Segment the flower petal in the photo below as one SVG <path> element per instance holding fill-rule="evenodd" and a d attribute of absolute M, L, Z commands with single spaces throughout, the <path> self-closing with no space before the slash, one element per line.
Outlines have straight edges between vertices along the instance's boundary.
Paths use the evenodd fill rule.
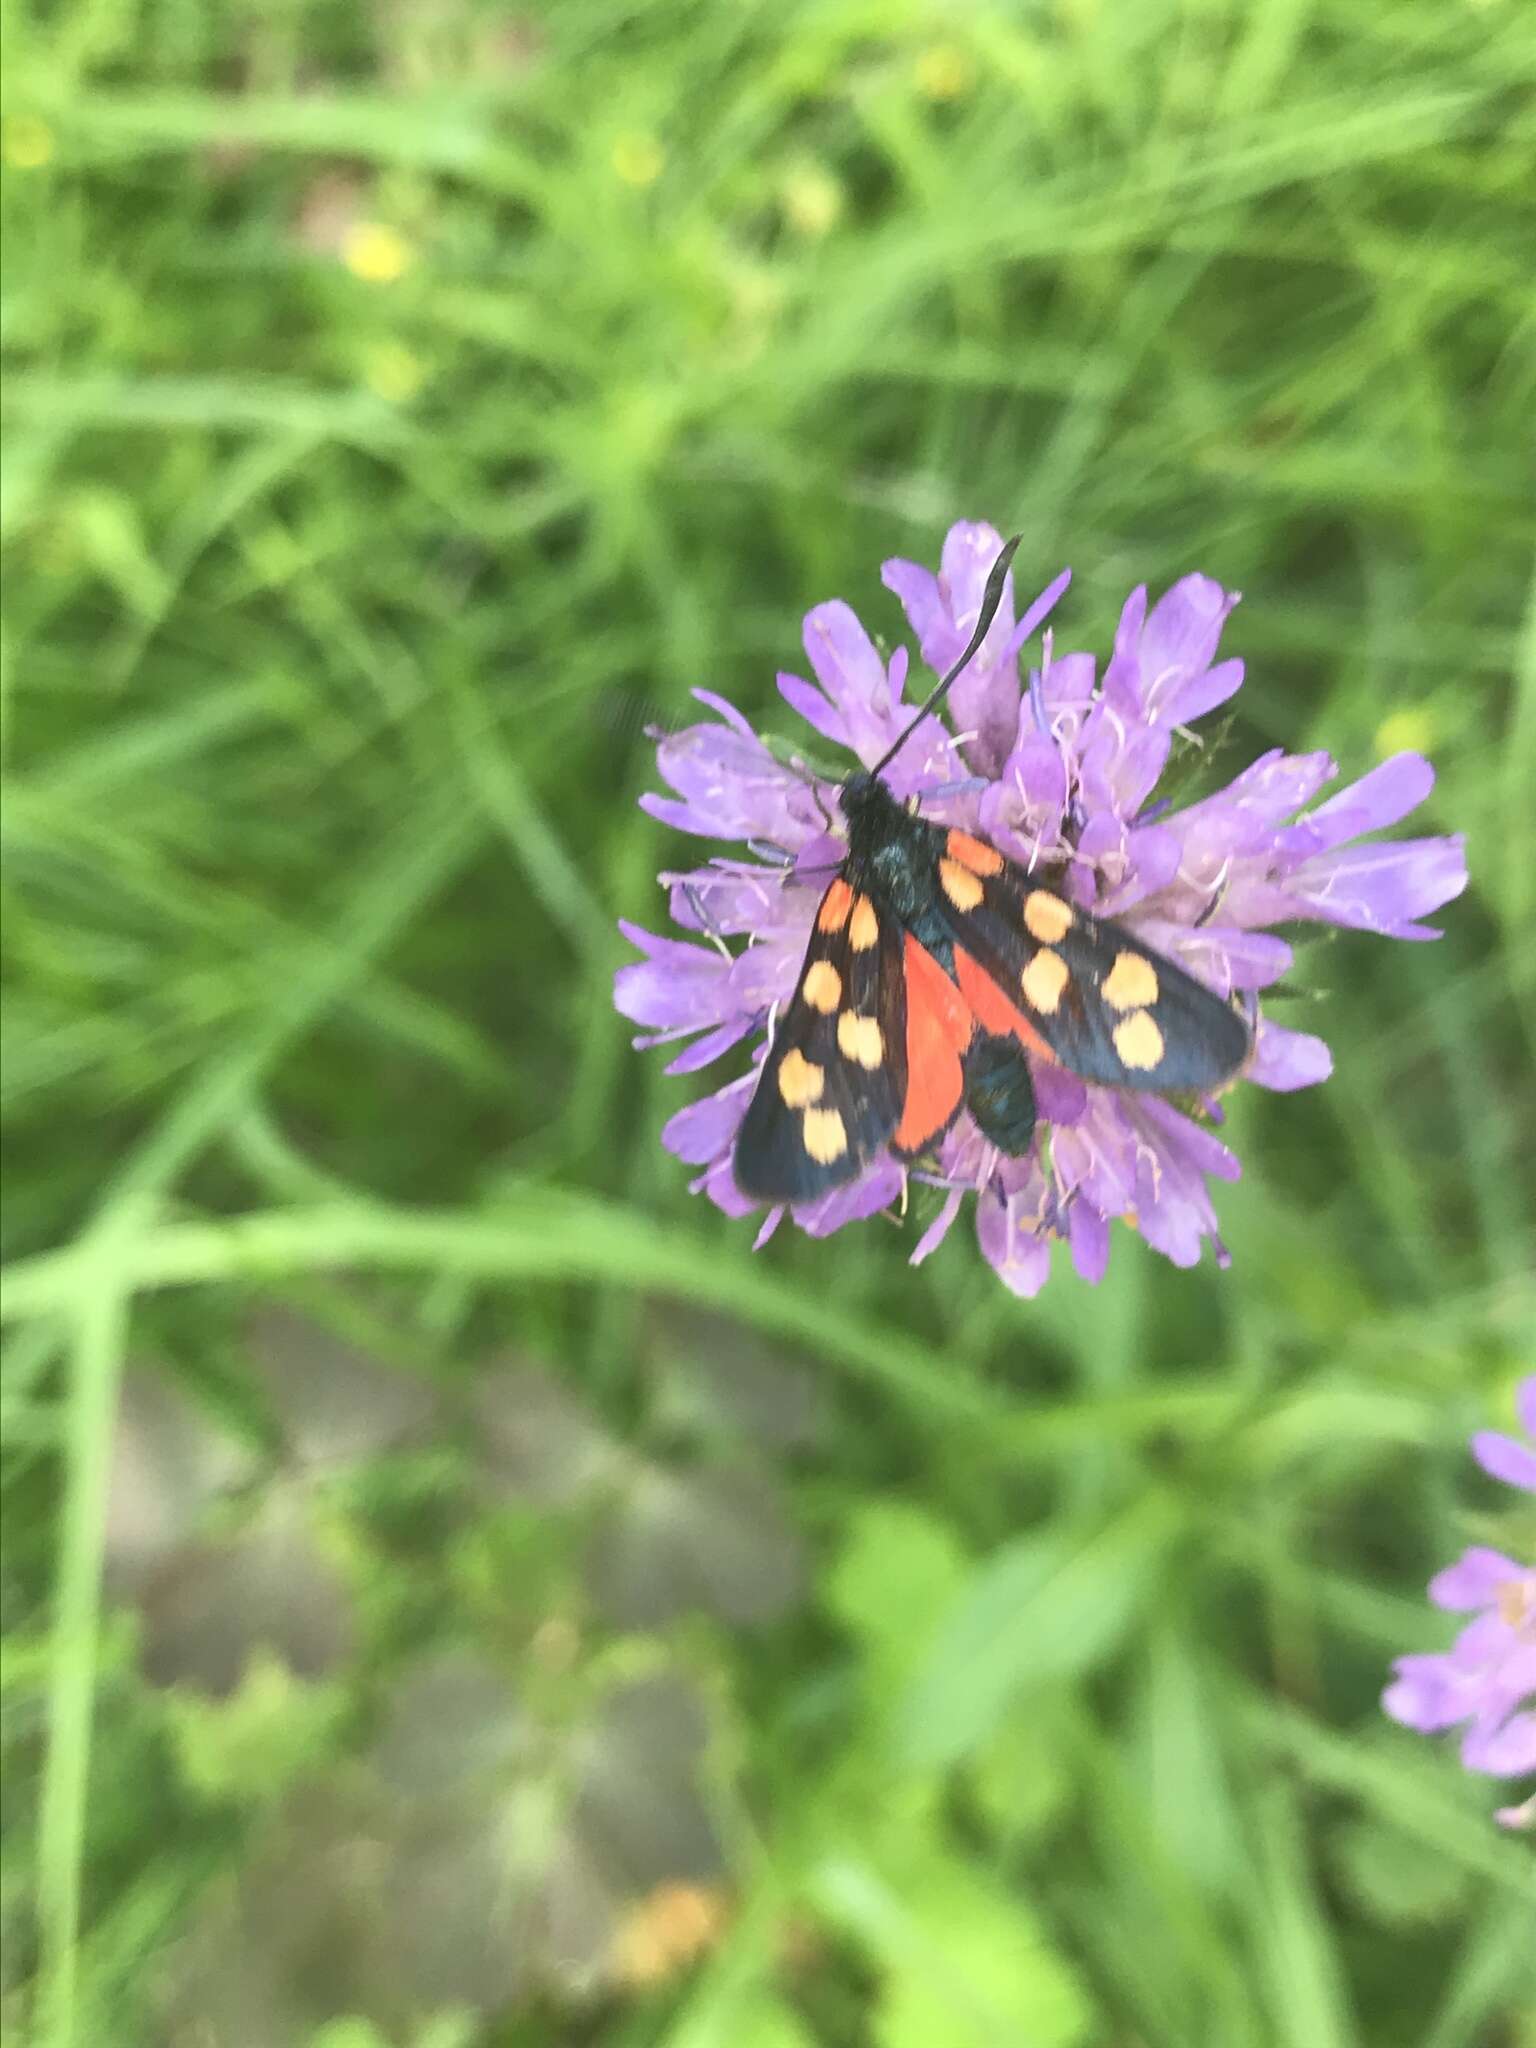
<path fill-rule="evenodd" d="M 1245 675 L 1245 665 L 1240 659 L 1232 659 L 1213 666 L 1191 677 L 1175 690 L 1162 714 L 1178 725 L 1188 725 L 1233 696 L 1241 686 Z"/>
<path fill-rule="evenodd" d="M 1289 755 L 1277 748 L 1250 765 L 1224 789 L 1169 816 L 1164 822 L 1184 841 L 1184 866 L 1191 875 L 1209 876 L 1235 855 L 1270 850 L 1277 827 L 1338 771 L 1329 754 Z"/>
<path fill-rule="evenodd" d="M 1511 1716 L 1498 1725 L 1474 1724 L 1462 1743 L 1462 1759 L 1467 1768 L 1485 1774 L 1500 1777 L 1522 1776 L 1536 1770 L 1536 1713 L 1519 1713 Z"/>
<path fill-rule="evenodd" d="M 699 836 L 738 841 L 767 838 L 794 850 L 818 824 L 814 801 L 802 776 L 775 759 L 760 741 L 725 725 L 702 723 L 663 738 L 657 749 L 657 767 L 682 802 L 646 795 L 641 807 L 667 824 Z"/>
<path fill-rule="evenodd" d="M 695 1040 L 668 1063 L 663 1072 L 670 1076 L 690 1074 L 712 1063 L 739 1042 L 753 1027 L 753 1019 L 748 1016 L 740 1016 L 728 1020 Z"/>
<path fill-rule="evenodd" d="M 1147 1095 L 1125 1105 L 1127 1118 L 1141 1135 L 1137 1155 L 1136 1208 L 1138 1227 L 1148 1243 L 1178 1266 L 1188 1267 L 1198 1263 L 1205 1237 L 1216 1238 L 1216 1218 L 1204 1177 L 1210 1173 L 1232 1180 L 1240 1177 L 1240 1163 L 1219 1140 L 1160 1099 Z"/>
<path fill-rule="evenodd" d="M 807 898 L 804 907 L 805 923 L 794 925 L 785 924 L 765 934 L 760 943 L 752 944 L 731 963 L 727 977 L 727 999 L 730 1010 L 757 1016 L 786 1001 L 793 992 L 809 936 L 810 915 L 814 907 Z"/>
<path fill-rule="evenodd" d="M 1069 795 L 1069 774 L 1066 756 L 1058 742 L 1046 735 L 1023 730 L 1004 763 L 998 780 L 983 791 L 978 808 L 978 824 L 991 837 L 1008 828 L 1020 830 L 1027 840 L 1038 838 L 1043 845 L 1053 845 L 1058 837 L 1061 814 Z"/>
<path fill-rule="evenodd" d="M 988 523 L 960 522 L 951 527 L 943 545 L 938 577 L 914 563 L 895 558 L 882 566 L 882 581 L 900 597 L 924 660 L 937 676 L 946 672 L 962 655 L 978 620 L 986 583 L 1002 546 L 1002 536 Z M 1057 602 L 1071 579 L 1066 571 L 1034 601 L 1015 627 L 1013 574 L 1006 575 L 999 609 L 982 645 L 950 690 L 951 716 L 959 731 L 974 735 L 966 751 L 973 768 L 995 777 L 1015 735 L 1020 697 L 1017 652 Z"/>
<path fill-rule="evenodd" d="M 1073 1202 L 1068 1212 L 1068 1235 L 1073 1266 L 1080 1278 L 1092 1285 L 1098 1285 L 1107 1270 L 1109 1254 L 1109 1229 L 1107 1219 L 1087 1201 Z"/>
<path fill-rule="evenodd" d="M 756 744 L 761 745 L 749 720 L 722 695 L 701 687 L 694 687 L 690 693 L 696 700 L 713 710 L 742 737 Z"/>
<path fill-rule="evenodd" d="M 1257 1029 L 1254 1053 L 1246 1070 L 1246 1078 L 1275 1092 L 1290 1092 L 1328 1079 L 1333 1067 L 1332 1056 L 1326 1043 L 1314 1035 L 1298 1032 L 1261 1018 Z"/>
<path fill-rule="evenodd" d="M 724 1020 L 734 1007 L 727 990 L 731 965 L 715 949 L 657 937 L 627 921 L 620 921 L 620 931 L 647 955 L 646 960 L 617 969 L 614 981 L 614 1002 L 619 1012 L 637 1022 L 664 1030 L 712 1025 Z"/>
<path fill-rule="evenodd" d="M 1429 1597 L 1437 1606 L 1454 1611 L 1483 1609 L 1496 1604 L 1501 1587 L 1525 1576 L 1520 1566 L 1503 1554 L 1486 1547 L 1475 1546 L 1467 1548 L 1456 1563 L 1443 1569 L 1429 1582 Z"/>
<path fill-rule="evenodd" d="M 939 1211 L 923 1232 L 910 1256 L 909 1263 L 914 1266 L 920 1265 L 937 1249 L 947 1235 L 959 1212 L 965 1190 L 957 1186 L 948 1192 Z"/>
<path fill-rule="evenodd" d="M 1225 997 L 1235 990 L 1256 990 L 1268 985 L 1288 971 L 1294 957 L 1291 946 L 1277 937 L 1226 924 L 1182 925 L 1163 917 L 1135 916 L 1126 921 L 1147 946 L 1169 957 L 1212 991 Z"/>
<path fill-rule="evenodd" d="M 899 1198 L 905 1177 L 905 1169 L 888 1154 L 882 1154 L 853 1182 L 813 1201 L 794 1205 L 790 1213 L 797 1226 L 813 1238 L 829 1235 L 847 1222 L 865 1219 L 888 1207 Z"/>
<path fill-rule="evenodd" d="M 804 645 L 818 683 L 844 722 L 848 744 L 870 765 L 895 736 L 894 705 L 886 666 L 858 617 L 845 602 L 834 600 L 815 607 L 805 619 Z"/>
<path fill-rule="evenodd" d="M 707 1170 L 690 1184 L 690 1191 L 703 1194 L 726 1215 L 735 1219 L 744 1218 L 763 1206 L 759 1199 L 745 1195 L 734 1182 L 731 1156 L 728 1152 L 710 1165 Z"/>
<path fill-rule="evenodd" d="M 1424 756 L 1406 751 L 1391 757 L 1357 781 L 1343 788 L 1292 829 L 1298 852 L 1312 853 L 1334 848 L 1361 835 L 1394 825 L 1427 798 L 1435 783 L 1434 769 Z"/>
<path fill-rule="evenodd" d="M 1134 720 L 1140 716 L 1142 696 L 1140 646 L 1147 615 L 1147 588 L 1141 584 L 1131 592 L 1124 604 L 1116 630 L 1113 653 L 1104 673 L 1102 694 L 1105 700 L 1115 705 L 1125 717 Z"/>
<path fill-rule="evenodd" d="M 1089 1088 L 1082 1080 L 1059 1065 L 1042 1061 L 1031 1061 L 1031 1074 L 1038 1122 L 1056 1129 L 1078 1123 L 1086 1112 Z"/>
<path fill-rule="evenodd" d="M 820 734 L 837 745 L 851 748 L 848 724 L 842 713 L 834 707 L 815 685 L 791 673 L 780 672 L 776 678 L 778 690 L 783 699 Z"/>
<path fill-rule="evenodd" d="M 1036 1232 L 1019 1195 L 1004 1197 L 995 1185 L 984 1188 L 977 1202 L 977 1236 L 982 1253 L 1012 1293 L 1026 1299 L 1033 1299 L 1047 1283 L 1050 1269 L 1050 1241 Z"/>
<path fill-rule="evenodd" d="M 1180 696 L 1201 682 L 1214 656 L 1226 618 L 1240 600 L 1240 594 L 1226 592 L 1217 582 L 1198 573 L 1181 578 L 1160 598 L 1147 616 L 1139 648 L 1142 714 L 1175 723 L 1193 714 L 1179 707 Z"/>
<path fill-rule="evenodd" d="M 1123 1215 L 1133 1207 L 1136 1198 L 1137 1140 L 1125 1117 L 1118 1091 L 1090 1086 L 1084 1115 L 1076 1124 L 1051 1132 L 1052 1169 L 1063 1198 L 1074 1194 L 1087 1201 L 1105 1217 Z"/>
<path fill-rule="evenodd" d="M 1471 1449 L 1476 1460 L 1490 1476 L 1524 1491 L 1536 1493 L 1536 1450 L 1500 1433 L 1485 1431 L 1473 1435 Z"/>
<path fill-rule="evenodd" d="M 1436 1654 L 1411 1654 L 1394 1660 L 1395 1681 L 1383 1692 L 1381 1704 L 1386 1712 L 1401 1724 L 1422 1733 L 1436 1733 L 1467 1718 L 1469 1711 L 1466 1682 L 1453 1672 L 1446 1658 Z"/>
<path fill-rule="evenodd" d="M 728 1152 L 747 1107 L 757 1076 L 756 1070 L 675 1113 L 662 1128 L 661 1141 L 664 1147 L 686 1163 L 706 1166 Z"/>
<path fill-rule="evenodd" d="M 755 1253 L 765 1247 L 777 1230 L 786 1213 L 786 1205 L 780 1204 L 769 1209 L 754 1239 L 752 1248 Z"/>
<path fill-rule="evenodd" d="M 1296 868 L 1282 885 L 1304 915 L 1397 938 L 1424 939 L 1439 937 L 1438 931 L 1413 921 L 1460 895 L 1468 881 L 1464 837 L 1460 834 L 1417 840 L 1368 843 L 1317 856 Z"/>
<path fill-rule="evenodd" d="M 739 864 L 731 867 L 713 866 L 684 873 L 663 873 L 659 879 L 669 890 L 669 907 L 674 923 L 686 930 L 732 935 L 763 932 L 788 917 L 800 922 L 800 905 L 786 905 L 785 877 L 782 871 Z"/>

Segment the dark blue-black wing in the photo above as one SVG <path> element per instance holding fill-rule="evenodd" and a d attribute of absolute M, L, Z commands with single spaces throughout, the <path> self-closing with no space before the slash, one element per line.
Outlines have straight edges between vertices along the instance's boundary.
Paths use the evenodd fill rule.
<path fill-rule="evenodd" d="M 900 927 L 840 873 L 821 900 L 795 993 L 779 1019 L 736 1143 L 732 1172 L 740 1190 L 750 1197 L 775 1203 L 808 1201 L 853 1179 L 892 1137 L 900 1117 L 907 1084 L 906 1012 Z"/>

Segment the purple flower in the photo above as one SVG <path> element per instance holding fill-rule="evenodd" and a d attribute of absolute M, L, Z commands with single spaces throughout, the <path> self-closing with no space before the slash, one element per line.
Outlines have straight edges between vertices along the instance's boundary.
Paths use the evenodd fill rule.
<path fill-rule="evenodd" d="M 1473 1546 L 1429 1583 L 1430 1599 L 1446 1610 L 1474 1614 L 1448 1652 L 1402 1656 L 1394 1662 L 1395 1679 L 1383 1694 L 1383 1707 L 1395 1720 L 1428 1734 L 1465 1724 L 1460 1754 L 1467 1769 L 1501 1778 L 1536 1774 L 1536 1557 L 1523 1564 L 1495 1548 Z M 1536 1497 L 1536 1443 L 1482 1431 L 1472 1438 L 1473 1455 L 1491 1475 Z M 1536 1374 L 1522 1381 L 1517 1393 L 1517 1410 L 1526 1439 L 1536 1438 Z M 1519 1806 L 1499 1810 L 1498 1818 L 1508 1826 L 1528 1826 L 1536 1822 L 1535 1796 Z"/>
<path fill-rule="evenodd" d="M 1326 754 L 1267 753 L 1217 794 L 1173 812 L 1152 800 L 1176 737 L 1239 689 L 1243 663 L 1216 655 L 1235 596 L 1202 575 L 1187 575 L 1150 607 L 1143 588 L 1126 601 L 1109 663 L 1044 644 L 1039 666 L 1020 676 L 1019 654 L 1067 589 L 1065 572 L 1017 616 L 1010 577 L 993 626 L 950 694 L 954 731 L 930 714 L 887 771 L 896 794 L 920 796 L 927 817 L 981 832 L 1018 861 L 1043 869 L 1084 908 L 1115 918 L 1222 996 L 1237 992 L 1254 1006 L 1257 1035 L 1246 1078 L 1283 1092 L 1326 1079 L 1332 1064 L 1323 1041 L 1257 1016 L 1256 993 L 1286 972 L 1292 949 L 1267 927 L 1299 921 L 1339 924 L 1413 940 L 1437 935 L 1420 920 L 1466 885 L 1460 836 L 1382 843 L 1367 836 L 1396 823 L 1429 793 L 1434 773 L 1419 755 L 1398 755 L 1309 812 L 1305 808 L 1338 770 Z M 819 898 L 844 849 L 837 833 L 837 786 L 778 761 L 731 705 L 698 691 L 716 717 L 661 740 L 657 766 L 676 795 L 640 799 L 653 816 L 702 838 L 771 844 L 780 862 L 724 856 L 664 879 L 681 941 L 622 927 L 647 958 L 616 975 L 617 1008 L 646 1029 L 636 1045 L 681 1042 L 668 1072 L 692 1072 L 767 1025 L 793 990 Z M 926 1258 L 973 1193 L 981 1250 L 1014 1292 L 1033 1296 L 1047 1279 L 1053 1240 L 1064 1239 L 1078 1274 L 1096 1283 L 1107 1266 L 1110 1220 L 1121 1217 L 1175 1264 L 1194 1265 L 1208 1236 L 1224 1264 L 1207 1178 L 1236 1179 L 1239 1162 L 1204 1123 L 1161 1099 L 1085 1084 L 1058 1068 L 1036 1064 L 1037 1140 L 1025 1159 L 1001 1157 L 963 1112 L 940 1145 L 935 1170 L 912 1173 L 946 1197 L 911 1255 Z M 819 734 L 871 767 L 893 743 L 928 686 L 909 687 L 907 650 L 883 659 L 848 605 L 831 601 L 807 614 L 804 641 L 813 680 L 781 674 L 779 691 Z M 938 576 L 910 561 L 887 562 L 883 580 L 901 599 L 925 664 L 937 674 L 964 652 L 1001 540 L 989 525 L 961 523 L 949 531 Z M 731 1151 L 755 1078 L 749 1074 L 670 1119 L 662 1142 L 701 1172 L 693 1185 L 731 1215 L 754 1208 L 731 1178 Z M 792 1210 L 798 1226 L 820 1236 L 901 1196 L 907 1171 L 883 1155 L 854 1184 Z M 773 1209 L 758 1234 L 761 1244 L 782 1218 Z"/>

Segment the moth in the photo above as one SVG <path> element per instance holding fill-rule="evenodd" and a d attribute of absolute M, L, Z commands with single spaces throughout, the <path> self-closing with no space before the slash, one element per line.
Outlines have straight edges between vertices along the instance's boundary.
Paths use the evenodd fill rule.
<path fill-rule="evenodd" d="M 821 899 L 795 991 L 780 1019 L 736 1141 L 732 1173 L 743 1194 L 772 1203 L 808 1201 L 852 1180 L 886 1147 L 905 1161 L 930 1151 L 965 1107 L 984 1136 L 1008 1156 L 1028 1153 L 1036 1121 L 1030 1059 L 1057 1064 L 1089 1083 L 1160 1093 L 1211 1090 L 1232 1078 L 1250 1056 L 1253 1034 L 1238 1010 L 1112 920 L 1095 917 L 981 837 L 927 820 L 899 800 L 881 776 L 978 650 L 996 612 L 1017 537 L 1004 546 L 990 572 L 975 632 L 965 651 L 879 763 L 848 775 L 836 797 L 847 833 L 847 854 Z"/>

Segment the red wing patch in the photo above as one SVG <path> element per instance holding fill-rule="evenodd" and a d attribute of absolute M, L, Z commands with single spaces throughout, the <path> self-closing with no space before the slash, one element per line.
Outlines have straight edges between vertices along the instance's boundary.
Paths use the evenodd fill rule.
<path fill-rule="evenodd" d="M 990 1034 L 1015 1037 L 1030 1054 L 1048 1063 L 1057 1063 L 1057 1055 L 1037 1030 L 987 973 L 957 944 L 954 951 L 956 975 L 960 988 L 982 1028 Z"/>
<path fill-rule="evenodd" d="M 949 1125 L 960 1106 L 964 1084 L 962 1058 L 973 1036 L 974 1016 L 961 991 L 913 934 L 904 933 L 904 975 L 906 990 L 906 1051 L 907 1093 L 891 1146 L 898 1154 L 909 1157 L 921 1151 Z"/>

